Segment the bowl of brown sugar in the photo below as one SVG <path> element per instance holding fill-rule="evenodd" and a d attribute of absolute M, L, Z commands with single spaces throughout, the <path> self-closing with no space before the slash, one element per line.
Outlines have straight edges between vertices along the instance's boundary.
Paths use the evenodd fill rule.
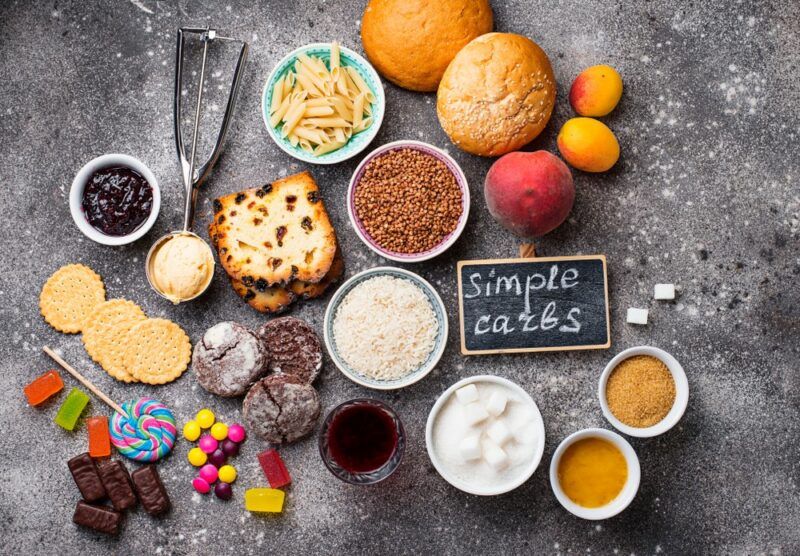
<path fill-rule="evenodd" d="M 654 437 L 669 430 L 682 418 L 688 403 L 689 389 L 686 375 L 681 365 L 673 356 L 658 348 L 647 346 L 640 346 L 624 350 L 609 361 L 599 379 L 598 394 L 603 414 L 616 429 L 625 434 L 636 437 Z"/>
<path fill-rule="evenodd" d="M 386 144 L 368 154 L 357 167 L 350 181 L 347 198 L 349 217 L 358 236 L 372 250 L 385 258 L 400 262 L 418 262 L 430 259 L 444 252 L 458 239 L 466 224 L 469 212 L 470 196 L 466 178 L 455 160 L 443 151 L 433 146 L 419 141 L 405 140 Z"/>

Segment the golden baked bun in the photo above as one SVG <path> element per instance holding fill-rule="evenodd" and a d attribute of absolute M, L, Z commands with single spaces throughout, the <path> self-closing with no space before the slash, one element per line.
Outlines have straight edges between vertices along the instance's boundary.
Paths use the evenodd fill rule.
<path fill-rule="evenodd" d="M 416 91 L 435 91 L 449 63 L 462 47 L 474 38 L 491 31 L 493 26 L 493 15 L 488 0 L 370 0 L 363 14 L 361 28 L 362 44 L 370 61 L 383 76 L 400 87 Z"/>
<path fill-rule="evenodd" d="M 437 112 L 442 127 L 456 146 L 470 153 L 483 156 L 498 156 L 517 150 L 537 137 L 549 121 L 556 99 L 556 83 L 548 57 L 536 43 L 521 35 L 506 33 L 489 33 L 474 39 L 459 52 L 447 68 L 439 86 L 437 98 Z"/>

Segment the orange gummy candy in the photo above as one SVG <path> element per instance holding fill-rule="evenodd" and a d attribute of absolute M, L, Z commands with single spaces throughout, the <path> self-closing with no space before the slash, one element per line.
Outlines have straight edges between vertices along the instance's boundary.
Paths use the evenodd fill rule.
<path fill-rule="evenodd" d="M 63 389 L 64 385 L 60 376 L 55 370 L 50 370 L 27 385 L 23 390 L 28 402 L 32 406 L 38 406 Z"/>
<path fill-rule="evenodd" d="M 86 422 L 88 430 L 89 440 L 89 453 L 91 457 L 106 457 L 110 455 L 111 451 L 108 421 L 107 416 L 96 416 L 88 418 Z"/>

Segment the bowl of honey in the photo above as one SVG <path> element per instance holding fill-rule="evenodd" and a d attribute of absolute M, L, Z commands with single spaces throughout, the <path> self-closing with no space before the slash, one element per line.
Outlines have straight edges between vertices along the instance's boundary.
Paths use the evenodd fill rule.
<path fill-rule="evenodd" d="M 550 481 L 553 492 L 563 507 L 576 516 L 589 520 L 600 520 L 612 517 L 622 512 L 634 499 L 638 491 L 641 476 L 639 460 L 632 446 L 617 433 L 605 429 L 591 428 L 575 432 L 563 440 L 554 453 L 550 467 Z"/>

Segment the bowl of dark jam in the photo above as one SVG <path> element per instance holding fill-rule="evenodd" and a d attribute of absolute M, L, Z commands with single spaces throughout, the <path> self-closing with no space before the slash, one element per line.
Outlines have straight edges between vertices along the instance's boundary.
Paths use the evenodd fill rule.
<path fill-rule="evenodd" d="M 70 208 L 73 219 L 80 230 L 88 237 L 98 243 L 115 246 L 129 244 L 145 235 L 157 219 L 160 208 L 160 191 L 156 178 L 146 165 L 134 157 L 121 154 L 108 154 L 93 159 L 82 168 L 74 178 L 70 193 Z"/>

